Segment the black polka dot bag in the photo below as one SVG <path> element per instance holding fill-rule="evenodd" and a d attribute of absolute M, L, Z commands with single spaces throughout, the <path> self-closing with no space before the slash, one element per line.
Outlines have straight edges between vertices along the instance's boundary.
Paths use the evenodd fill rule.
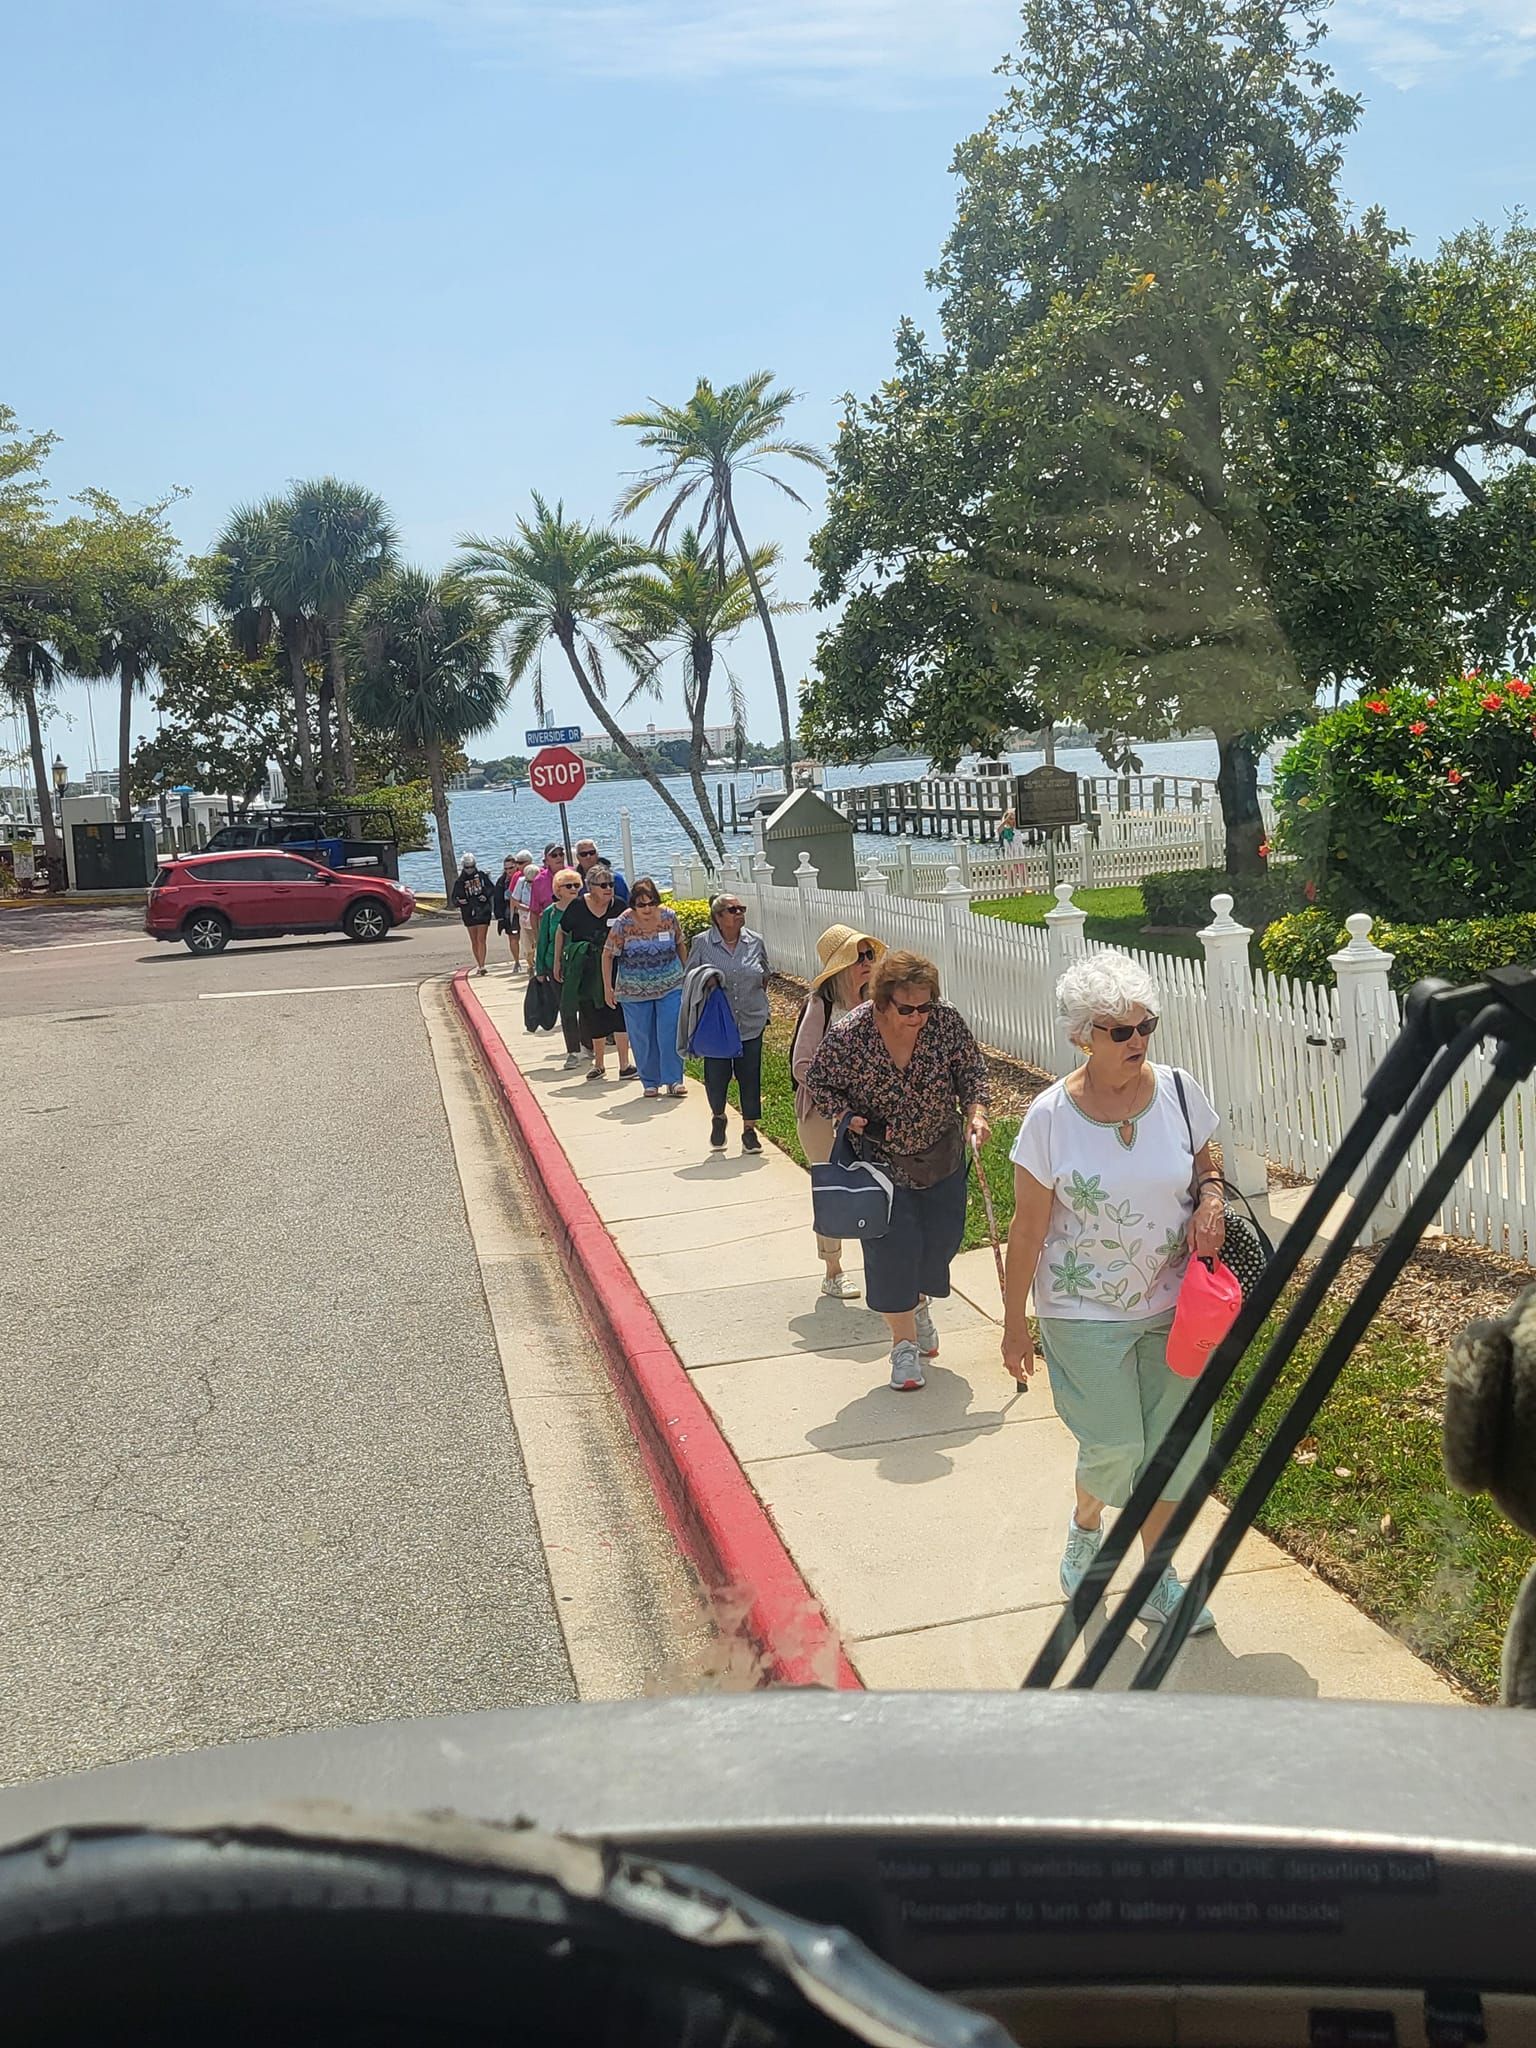
<path fill-rule="evenodd" d="M 1224 1204 L 1225 1237 L 1221 1257 L 1238 1281 L 1245 1300 L 1250 1296 L 1267 1264 L 1275 1258 L 1273 1243 L 1259 1222 L 1247 1198 L 1224 1179 L 1220 1182 Z M 1190 1142 L 1192 1157 L 1196 1152 L 1182 1075 L 1174 1068 L 1173 1077 Z"/>

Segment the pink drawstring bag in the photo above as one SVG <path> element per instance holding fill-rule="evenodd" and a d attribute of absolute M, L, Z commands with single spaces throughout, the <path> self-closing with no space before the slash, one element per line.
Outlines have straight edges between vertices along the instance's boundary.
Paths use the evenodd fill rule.
<path fill-rule="evenodd" d="M 1242 1289 L 1235 1273 L 1219 1259 L 1211 1261 L 1191 1256 L 1182 1282 L 1165 1350 L 1168 1367 L 1180 1376 L 1192 1379 L 1202 1374 L 1210 1354 L 1228 1332 L 1242 1304 Z"/>

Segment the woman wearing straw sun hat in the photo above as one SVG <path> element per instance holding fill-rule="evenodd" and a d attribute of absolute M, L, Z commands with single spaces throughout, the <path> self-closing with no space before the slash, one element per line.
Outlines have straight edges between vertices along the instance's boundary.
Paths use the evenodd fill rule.
<path fill-rule="evenodd" d="M 888 951 L 883 942 L 843 924 L 827 928 L 816 943 L 819 967 L 798 1022 L 791 1049 L 791 1073 L 796 1085 L 795 1102 L 797 1132 L 808 1164 L 824 1164 L 830 1156 L 835 1126 L 813 1106 L 804 1083 L 812 1061 L 830 1028 L 865 999 L 873 966 Z M 817 1250 L 827 1268 L 819 1291 L 831 1299 L 855 1299 L 861 1290 L 842 1269 L 842 1240 L 816 1234 Z"/>

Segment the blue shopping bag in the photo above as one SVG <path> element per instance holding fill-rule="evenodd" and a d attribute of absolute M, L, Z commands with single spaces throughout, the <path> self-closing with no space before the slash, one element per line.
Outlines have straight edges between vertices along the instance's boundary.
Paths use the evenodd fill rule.
<path fill-rule="evenodd" d="M 846 1116 L 838 1125 L 828 1162 L 811 1166 L 813 1221 L 816 1232 L 827 1238 L 874 1238 L 884 1236 L 889 1228 L 894 1191 L 893 1181 L 885 1171 L 856 1156 Z"/>
<path fill-rule="evenodd" d="M 717 984 L 710 991 L 701 1007 L 689 1044 L 689 1050 L 695 1057 L 733 1059 L 743 1052 L 743 1044 L 737 1024 L 722 985 Z"/>

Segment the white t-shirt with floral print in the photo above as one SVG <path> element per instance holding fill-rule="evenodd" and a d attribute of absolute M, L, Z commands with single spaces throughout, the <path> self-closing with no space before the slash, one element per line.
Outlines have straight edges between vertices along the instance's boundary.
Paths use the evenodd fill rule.
<path fill-rule="evenodd" d="M 1034 1282 L 1035 1314 L 1049 1318 L 1139 1321 L 1163 1314 L 1175 1307 L 1187 1253 L 1186 1227 L 1193 1210 L 1191 1128 L 1196 1152 L 1214 1135 L 1220 1120 L 1196 1080 L 1182 1072 L 1190 1123 L 1187 1129 L 1170 1068 L 1153 1064 L 1154 1098 L 1134 1121 L 1132 1145 L 1124 1145 L 1119 1124 L 1103 1125 L 1088 1117 L 1058 1080 L 1034 1099 L 1020 1127 L 1010 1157 L 1055 1194 L 1046 1239 Z"/>

